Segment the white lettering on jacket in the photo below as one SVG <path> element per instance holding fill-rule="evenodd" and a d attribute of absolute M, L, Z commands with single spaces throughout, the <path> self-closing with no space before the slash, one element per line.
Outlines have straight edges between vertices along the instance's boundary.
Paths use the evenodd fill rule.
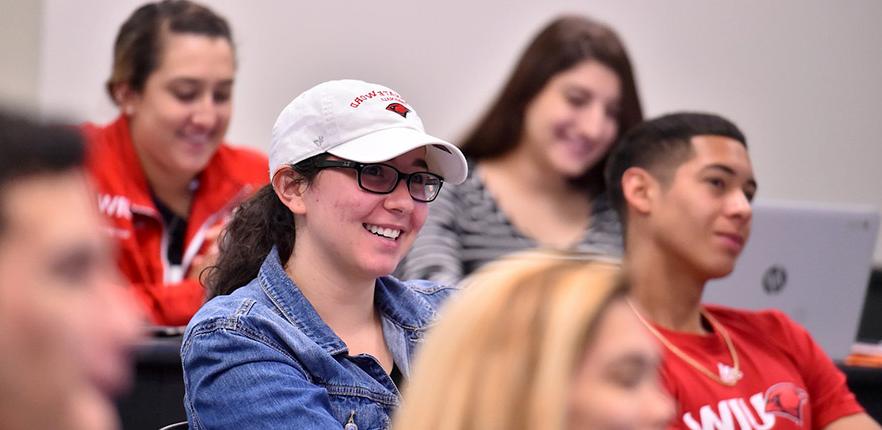
<path fill-rule="evenodd" d="M 131 205 L 130 200 L 124 196 L 118 195 L 98 194 L 98 201 L 99 211 L 106 216 L 113 218 L 122 218 L 127 220 L 132 218 Z"/>

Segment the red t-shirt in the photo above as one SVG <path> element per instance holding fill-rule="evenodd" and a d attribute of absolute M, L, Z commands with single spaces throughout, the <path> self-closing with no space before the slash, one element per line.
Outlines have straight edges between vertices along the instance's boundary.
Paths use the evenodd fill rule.
<path fill-rule="evenodd" d="M 841 417 L 864 412 L 847 386 L 845 377 L 805 330 L 781 312 L 772 310 L 755 312 L 710 305 L 705 308 L 728 331 L 740 361 L 741 379 L 733 386 L 726 386 L 709 378 L 666 348 L 661 373 L 663 383 L 677 402 L 677 413 L 672 428 L 693 429 L 819 429 Z M 726 344 L 718 333 L 699 335 L 670 331 L 656 325 L 657 329 L 671 342 L 707 369 L 717 374 L 731 373 L 733 362 Z"/>

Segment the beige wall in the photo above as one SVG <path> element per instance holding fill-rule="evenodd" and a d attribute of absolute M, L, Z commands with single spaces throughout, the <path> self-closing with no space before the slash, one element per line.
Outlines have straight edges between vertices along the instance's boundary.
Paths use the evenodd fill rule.
<path fill-rule="evenodd" d="M 0 105 L 12 109 L 20 109 L 33 112 L 38 108 L 37 103 L 41 30 L 42 1 L 36 0 L 17 1 L 13 0 L 0 0 L 0 57 L 0 101 Z"/>
<path fill-rule="evenodd" d="M 566 11 L 595 15 L 620 30 L 635 62 L 643 101 L 649 116 L 683 108 L 716 111 L 734 119 L 747 133 L 762 197 L 882 206 L 882 23 L 882 2 L 875 0 L 748 0 L 737 2 L 610 0 L 511 0 L 416 2 L 406 0 L 297 2 L 282 0 L 217 0 L 206 2 L 229 18 L 236 34 L 240 64 L 235 93 L 235 116 L 228 136 L 232 141 L 266 149 L 275 115 L 295 94 L 324 79 L 352 77 L 376 81 L 397 89 L 417 107 L 430 132 L 455 140 L 488 103 L 526 42 L 550 17 Z M 3 88 L 28 89 L 30 80 L 39 75 L 36 105 L 45 113 L 62 113 L 76 120 L 109 121 L 116 113 L 102 89 L 109 70 L 112 39 L 118 26 L 140 0 L 43 0 L 39 71 L 24 66 L 17 81 L 7 82 L 6 73 L 0 79 Z M 35 5 L 1 0 L 17 14 L 34 16 Z M 882 239 L 877 245 L 876 260 L 882 264 Z M 22 45 L 34 47 L 32 38 Z M 28 55 L 28 47 L 15 47 Z M 32 26 L 21 33 L 34 34 Z"/>

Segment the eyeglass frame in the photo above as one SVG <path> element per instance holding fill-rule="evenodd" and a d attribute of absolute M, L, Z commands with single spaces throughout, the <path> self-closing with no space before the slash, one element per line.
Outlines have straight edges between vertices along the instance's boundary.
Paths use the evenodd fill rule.
<path fill-rule="evenodd" d="M 360 189 L 373 194 L 385 195 L 393 193 L 403 179 L 404 180 L 410 197 L 415 201 L 427 203 L 434 201 L 438 196 L 444 183 L 444 178 L 437 174 L 426 171 L 420 171 L 409 173 L 402 172 L 392 165 L 384 163 L 364 163 L 347 160 L 330 160 L 326 159 L 315 162 L 314 168 L 321 170 L 328 168 L 350 168 L 356 170 L 357 176 L 357 182 Z M 362 172 L 364 168 L 370 166 L 382 166 L 390 168 L 396 173 L 397 177 L 391 188 L 387 191 L 383 192 L 369 189 L 362 184 Z M 434 196 L 428 200 L 421 199 L 414 196 L 411 192 L 411 179 L 417 175 L 427 175 L 439 179 L 438 189 Z"/>

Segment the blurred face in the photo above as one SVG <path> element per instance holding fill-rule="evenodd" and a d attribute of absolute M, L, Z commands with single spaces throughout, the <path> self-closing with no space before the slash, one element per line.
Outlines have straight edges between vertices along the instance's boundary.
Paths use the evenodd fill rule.
<path fill-rule="evenodd" d="M 297 220 L 297 246 L 305 252 L 318 252 L 325 261 L 334 261 L 338 268 L 351 276 L 366 279 L 372 279 L 390 274 L 410 248 L 428 213 L 427 203 L 412 200 L 404 180 L 400 181 L 392 193 L 383 195 L 370 193 L 359 188 L 355 169 L 329 168 L 321 171 L 304 192 L 303 203 L 305 208 L 301 218 Z M 426 171 L 425 148 L 418 148 L 386 162 L 404 173 Z"/>
<path fill-rule="evenodd" d="M 225 135 L 232 111 L 231 100 L 235 67 L 232 47 L 225 38 L 183 33 L 167 33 L 163 38 L 158 67 L 147 79 L 142 93 L 128 92 L 121 104 L 129 117 L 132 139 L 148 177 L 155 174 L 175 175 L 189 179 L 199 173 L 207 164 Z"/>
<path fill-rule="evenodd" d="M 526 149 L 547 168 L 563 176 L 571 178 L 580 176 L 605 156 L 617 136 L 619 127 L 617 116 L 620 110 L 621 88 L 620 79 L 612 69 L 595 60 L 586 60 L 552 77 L 526 108 L 522 145 L 527 145 Z"/>
<path fill-rule="evenodd" d="M 734 139 L 718 136 L 696 136 L 691 139 L 694 156 L 676 168 L 670 184 L 662 185 L 658 198 L 653 201 L 650 218 L 652 234 L 662 251 L 682 262 L 687 270 L 693 270 L 698 277 L 706 280 L 721 277 L 730 273 L 750 234 L 752 214 L 751 202 L 757 187 L 751 163 L 745 147 Z"/>
<path fill-rule="evenodd" d="M 597 327 L 596 337 L 591 343 L 576 371 L 575 379 L 570 391 L 568 430 L 593 430 L 664 429 L 673 416 L 674 405 L 661 386 L 658 375 L 660 355 L 657 345 L 624 301 L 620 299 L 611 305 Z"/>
<path fill-rule="evenodd" d="M 113 282 L 115 278 L 113 259 L 99 229 L 99 220 L 94 199 L 81 172 L 73 172 L 31 177 L 4 189 L 0 195 L 0 208 L 5 226 L 0 234 L 0 352 L 0 420 L 5 428 L 50 429 L 109 429 L 117 427 L 115 408 L 110 397 L 124 387 L 129 377 L 128 351 L 138 331 L 138 310 L 127 291 Z"/>

